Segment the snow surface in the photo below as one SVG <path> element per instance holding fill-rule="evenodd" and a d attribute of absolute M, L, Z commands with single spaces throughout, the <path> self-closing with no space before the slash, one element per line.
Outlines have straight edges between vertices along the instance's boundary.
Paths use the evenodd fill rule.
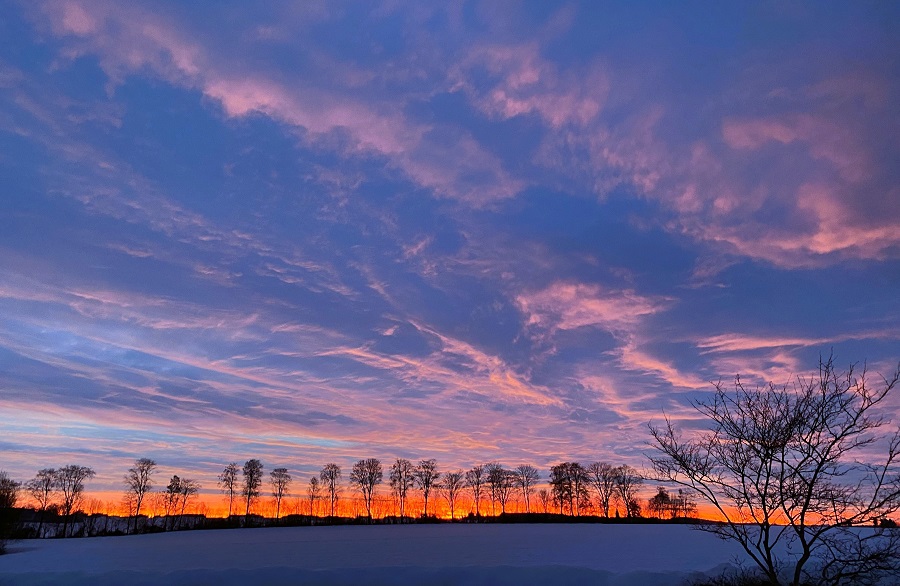
<path fill-rule="evenodd" d="M 249 584 L 386 585 L 427 584 L 517 585 L 590 584 L 617 586 L 657 586 L 682 584 L 702 573 L 716 574 L 742 556 L 738 546 L 687 526 L 667 525 L 492 524 L 488 525 L 431 525 L 308 527 L 190 531 L 135 536 L 23 541 L 10 544 L 9 554 L 0 556 L 0 585 L 21 586 L 60 584 L 110 585 L 117 584 L 148 585 L 152 584 L 242 586 Z"/>

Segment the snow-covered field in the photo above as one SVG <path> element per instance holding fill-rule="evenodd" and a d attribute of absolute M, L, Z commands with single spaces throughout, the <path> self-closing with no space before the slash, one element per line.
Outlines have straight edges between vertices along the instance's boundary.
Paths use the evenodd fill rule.
<path fill-rule="evenodd" d="M 123 584 L 214 585 L 283 584 L 436 584 L 521 585 L 528 584 L 666 585 L 681 584 L 698 572 L 717 572 L 741 553 L 735 546 L 685 526 L 643 525 L 440 525 L 305 527 L 181 532 L 135 536 L 13 542 L 8 555 L 0 556 L 0 585 L 68 584 L 103 585 Z"/>

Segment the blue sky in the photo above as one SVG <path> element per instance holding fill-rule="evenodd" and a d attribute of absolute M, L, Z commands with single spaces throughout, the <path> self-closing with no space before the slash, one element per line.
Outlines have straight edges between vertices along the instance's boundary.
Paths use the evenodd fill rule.
<path fill-rule="evenodd" d="M 208 486 L 225 462 L 256 457 L 304 476 L 330 460 L 348 466 L 358 458 L 433 457 L 445 468 L 492 460 L 545 467 L 564 459 L 644 464 L 648 422 L 668 414 L 688 430 L 698 426 L 689 401 L 703 398 L 719 378 L 790 383 L 832 350 L 841 364 L 866 360 L 872 373 L 895 369 L 900 348 L 900 41 L 900 9 L 893 3 L 460 3 L 118 2 L 62 0 L 2 4 L 0 52 L 0 466 L 23 480 L 40 467 L 82 462 L 98 469 L 97 488 L 115 490 L 131 459 L 148 455 L 175 473 L 190 471 Z"/>

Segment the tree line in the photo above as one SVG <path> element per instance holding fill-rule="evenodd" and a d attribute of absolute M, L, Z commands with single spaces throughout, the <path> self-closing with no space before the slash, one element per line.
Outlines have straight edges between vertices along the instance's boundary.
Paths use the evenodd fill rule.
<path fill-rule="evenodd" d="M 282 518 L 287 499 L 297 497 L 297 515 L 301 499 L 306 502 L 309 517 L 340 517 L 339 504 L 348 491 L 363 504 L 358 515 L 368 520 L 382 516 L 404 520 L 438 518 L 435 502 L 440 500 L 451 521 L 467 514 L 476 518 L 507 514 L 513 501 L 526 513 L 539 512 L 573 516 L 593 514 L 603 517 L 639 518 L 644 511 L 659 517 L 690 516 L 697 508 L 686 496 L 682 507 L 662 508 L 649 499 L 643 507 L 637 494 L 645 478 L 632 466 L 595 462 L 586 466 L 576 462 L 563 462 L 550 468 L 546 477 L 532 464 L 508 468 L 497 462 L 477 464 L 468 469 L 441 470 L 434 458 L 416 462 L 399 457 L 386 467 L 378 458 L 364 458 L 354 463 L 348 472 L 335 462 L 328 462 L 298 490 L 295 478 L 286 467 L 276 467 L 267 472 L 259 459 L 228 463 L 217 476 L 217 487 L 224 494 L 228 519 L 240 519 L 242 525 L 249 525 L 260 500 L 268 495 L 276 522 Z M 122 501 L 128 522 L 125 532 L 138 533 L 147 530 L 169 530 L 182 528 L 182 518 L 203 487 L 196 479 L 176 474 L 167 481 L 158 479 L 159 465 L 151 458 L 137 458 L 123 476 L 124 495 Z M 24 492 L 37 515 L 35 536 L 43 536 L 45 523 L 49 517 L 62 522 L 62 530 L 53 533 L 62 537 L 71 536 L 71 520 L 83 504 L 86 482 L 95 476 L 94 469 L 73 463 L 59 468 L 43 468 L 29 481 L 19 484 L 0 471 L 0 508 L 13 509 Z M 162 522 L 148 526 L 147 499 L 151 497 Z M 382 506 L 378 513 L 372 508 L 378 499 Z M 655 498 L 668 493 L 661 487 Z"/>

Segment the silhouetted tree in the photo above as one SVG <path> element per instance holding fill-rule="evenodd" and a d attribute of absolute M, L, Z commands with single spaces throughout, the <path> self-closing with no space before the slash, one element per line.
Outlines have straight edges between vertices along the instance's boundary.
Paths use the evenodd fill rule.
<path fill-rule="evenodd" d="M 506 470 L 499 462 L 491 462 L 486 464 L 484 468 L 486 480 L 491 500 L 491 514 L 496 516 L 495 505 L 499 498 L 499 494 L 501 487 L 507 478 Z"/>
<path fill-rule="evenodd" d="M 637 492 L 643 483 L 643 478 L 637 470 L 627 465 L 623 465 L 615 468 L 614 476 L 616 496 L 622 502 L 626 512 L 626 517 L 633 518 L 641 517 L 640 501 L 638 499 Z"/>
<path fill-rule="evenodd" d="M 900 379 L 900 364 L 889 380 L 883 378 L 877 389 L 869 386 L 865 369 L 857 376 L 852 365 L 847 372 L 839 372 L 830 358 L 820 361 L 818 375 L 797 379 L 793 386 L 749 388 L 737 376 L 732 392 L 718 382 L 712 399 L 695 403 L 694 407 L 710 421 L 711 429 L 688 440 L 682 438 L 668 419 L 664 428 L 649 427 L 661 456 L 651 458 L 658 477 L 690 489 L 715 508 L 726 522 L 703 527 L 721 537 L 738 542 L 772 584 L 779 584 L 783 570 L 789 569 L 788 583 L 845 584 L 875 580 L 879 574 L 900 575 L 900 532 L 888 530 L 854 531 L 853 525 L 870 525 L 900 509 L 900 429 L 888 438 L 875 433 L 889 421 L 875 412 Z M 861 462 L 861 457 L 870 457 L 880 440 L 887 452 L 879 465 Z M 784 541 L 799 555 L 787 560 L 779 554 Z"/>
<path fill-rule="evenodd" d="M 318 477 L 312 476 L 309 481 L 306 492 L 310 505 L 309 504 L 310 512 L 310 516 L 316 516 L 315 503 L 321 497 L 322 487 Z"/>
<path fill-rule="evenodd" d="M 0 471 L 0 509 L 12 509 L 16 505 L 21 484 L 9 477 L 8 473 L 4 471 Z"/>
<path fill-rule="evenodd" d="M 568 472 L 568 463 L 562 463 L 551 467 L 549 480 L 553 501 L 559 508 L 559 513 L 563 514 L 563 505 L 571 501 L 572 487 Z"/>
<path fill-rule="evenodd" d="M 682 517 L 690 517 L 696 514 L 697 509 L 697 505 L 691 496 L 693 492 L 679 488 L 675 494 L 670 494 L 671 518 Z"/>
<path fill-rule="evenodd" d="M 136 459 L 133 466 L 129 468 L 124 478 L 124 482 L 126 487 L 126 493 L 134 505 L 134 523 L 132 531 L 136 532 L 140 512 L 144 497 L 152 488 L 152 475 L 158 465 L 154 460 L 146 458 Z"/>
<path fill-rule="evenodd" d="M 84 489 L 84 483 L 95 476 L 95 471 L 89 467 L 77 465 L 67 465 L 57 470 L 55 477 L 56 483 L 56 488 L 62 496 L 60 507 L 64 517 L 63 537 L 67 537 L 71 516 L 79 506 L 83 497 Z"/>
<path fill-rule="evenodd" d="M 56 470 L 52 468 L 46 468 L 38 471 L 35 477 L 26 483 L 26 488 L 27 492 L 34 500 L 38 506 L 39 514 L 39 518 L 38 537 L 43 537 L 43 524 L 46 512 L 48 508 L 52 503 L 56 485 Z"/>
<path fill-rule="evenodd" d="M 505 513 L 507 505 L 514 494 L 517 483 L 515 472 L 511 470 L 504 469 L 500 477 L 497 487 L 497 499 L 501 506 L 501 513 Z"/>
<path fill-rule="evenodd" d="M 201 486 L 198 481 L 188 478 L 182 478 L 180 483 L 179 494 L 181 502 L 180 511 L 179 528 L 183 519 L 188 502 L 199 493 Z"/>
<path fill-rule="evenodd" d="M 615 497 L 616 478 L 615 469 L 612 465 L 604 462 L 594 462 L 588 466 L 586 470 L 589 484 L 597 494 L 598 504 L 603 516 L 607 518 L 609 517 L 611 503 Z"/>
<path fill-rule="evenodd" d="M 239 488 L 238 479 L 238 475 L 241 469 L 235 461 L 228 464 L 218 476 L 218 484 L 224 493 L 228 495 L 229 503 L 228 516 L 231 517 L 233 509 L 233 504 L 234 498 L 237 493 Z"/>
<path fill-rule="evenodd" d="M 330 503 L 330 516 L 335 516 L 335 507 L 338 499 L 339 485 L 342 476 L 341 469 L 336 463 L 329 463 L 324 466 L 320 472 L 320 479 L 329 495 Z"/>
<path fill-rule="evenodd" d="M 367 513 L 367 517 L 371 522 L 372 516 L 371 511 L 373 498 L 377 485 L 381 483 L 383 478 L 383 473 L 382 466 L 379 460 L 375 458 L 370 458 L 357 461 L 354 465 L 350 477 L 350 481 L 362 494 Z"/>
<path fill-rule="evenodd" d="M 424 501 L 424 509 L 423 516 L 428 517 L 428 502 L 430 493 L 435 484 L 439 480 L 441 475 L 436 468 L 436 461 L 433 459 L 421 460 L 419 464 L 414 470 L 413 475 L 416 484 L 422 490 Z"/>
<path fill-rule="evenodd" d="M 451 514 L 451 520 L 455 520 L 455 506 L 457 498 L 465 486 L 465 473 L 460 470 L 445 473 L 443 478 L 438 485 L 441 492 L 447 500 Z"/>
<path fill-rule="evenodd" d="M 12 532 L 16 519 L 14 508 L 17 502 L 21 484 L 9 477 L 8 473 L 4 471 L 0 471 L 0 553 L 4 553 L 6 548 L 6 542 Z"/>
<path fill-rule="evenodd" d="M 389 477 L 389 484 L 399 506 L 399 513 L 402 519 L 405 515 L 405 503 L 409 490 L 413 488 L 414 484 L 414 467 L 409 460 L 401 458 L 397 458 L 390 470 Z"/>
<path fill-rule="evenodd" d="M 671 502 L 671 498 L 666 488 L 659 486 L 656 494 L 648 500 L 648 511 L 653 515 L 661 519 L 672 510 Z"/>
<path fill-rule="evenodd" d="M 576 462 L 564 462 L 551 468 L 550 481 L 551 491 L 554 501 L 560 506 L 560 513 L 563 513 L 563 507 L 567 504 L 569 508 L 569 514 L 578 516 L 580 512 L 579 506 L 590 499 L 587 491 L 588 479 L 587 472 L 581 464 Z"/>
<path fill-rule="evenodd" d="M 280 518 L 280 511 L 281 503 L 287 492 L 292 481 L 292 478 L 287 469 L 282 467 L 273 469 L 270 473 L 270 480 L 272 488 L 272 495 L 275 501 L 276 507 L 276 520 Z"/>
<path fill-rule="evenodd" d="M 257 459 L 251 459 L 246 461 L 242 469 L 243 478 L 242 489 L 242 495 L 246 500 L 245 518 L 249 518 L 252 501 L 259 496 L 262 483 L 263 469 L 262 463 Z"/>
<path fill-rule="evenodd" d="M 165 512 L 163 529 L 168 530 L 171 525 L 174 529 L 174 522 L 171 518 L 177 513 L 181 499 L 181 478 L 177 475 L 173 475 L 165 489 L 164 498 Z"/>
<path fill-rule="evenodd" d="M 544 513 L 548 513 L 550 505 L 552 502 L 552 497 L 550 493 L 547 489 L 539 489 L 538 494 L 539 501 L 541 504 L 543 514 Z"/>
<path fill-rule="evenodd" d="M 480 517 L 480 512 L 479 507 L 482 496 L 483 489 L 486 481 L 485 469 L 484 465 L 476 465 L 466 473 L 466 486 L 471 491 L 475 508 L 475 515 Z"/>
<path fill-rule="evenodd" d="M 536 468 L 530 465 L 520 465 L 514 471 L 516 486 L 521 490 L 526 509 L 526 512 L 530 513 L 530 496 L 535 490 L 535 485 L 540 479 L 540 473 Z"/>

